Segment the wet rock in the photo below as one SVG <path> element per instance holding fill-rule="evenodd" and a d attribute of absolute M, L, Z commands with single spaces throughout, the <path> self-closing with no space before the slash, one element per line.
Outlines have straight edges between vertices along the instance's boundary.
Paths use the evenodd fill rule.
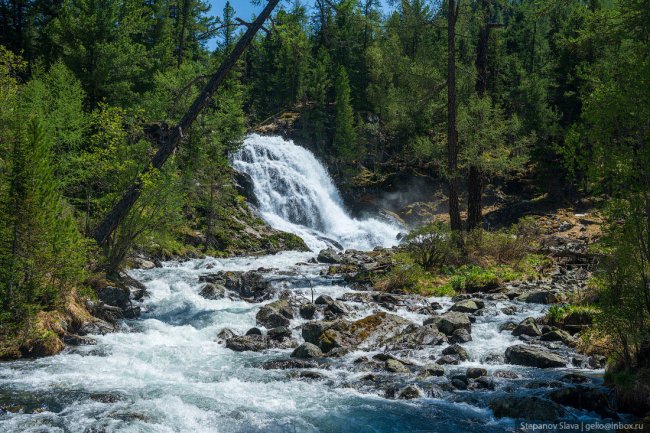
<path fill-rule="evenodd" d="M 214 274 L 208 274 L 199 276 L 199 282 L 212 283 L 216 285 L 223 285 L 225 288 L 234 292 L 243 299 L 250 302 L 258 302 L 269 299 L 273 296 L 274 290 L 268 281 L 265 280 L 262 273 L 258 271 L 249 271 L 245 272 L 237 271 L 221 271 Z"/>
<path fill-rule="evenodd" d="M 267 328 L 273 328 L 283 326 L 288 327 L 290 323 L 289 319 L 293 319 L 293 314 L 291 306 L 288 300 L 284 299 L 280 299 L 264 306 L 259 310 L 256 316 L 256 323 Z"/>
<path fill-rule="evenodd" d="M 451 335 L 456 329 L 464 329 L 468 332 L 471 332 L 471 322 L 466 314 L 457 312 L 447 312 L 439 316 L 434 316 L 425 320 L 423 325 L 428 325 L 430 324 L 435 326 L 442 332 L 447 335 Z"/>
<path fill-rule="evenodd" d="M 317 257 L 318 262 L 322 263 L 333 264 L 339 264 L 344 262 L 343 258 L 337 251 L 330 247 L 326 249 L 320 251 Z"/>
<path fill-rule="evenodd" d="M 518 336 L 525 335 L 529 336 L 534 337 L 542 335 L 542 334 L 537 324 L 534 319 L 529 317 L 525 319 L 521 322 L 513 329 L 512 334 L 514 336 Z"/>
<path fill-rule="evenodd" d="M 447 337 L 443 334 L 433 325 L 422 325 L 424 326 L 411 325 L 404 330 L 401 334 L 392 339 L 387 342 L 387 346 L 395 350 L 419 350 L 428 346 L 439 345 L 447 341 Z"/>
<path fill-rule="evenodd" d="M 487 370 L 483 368 L 468 368 L 466 372 L 466 376 L 471 379 L 475 379 L 487 375 Z"/>
<path fill-rule="evenodd" d="M 395 359 L 389 359 L 385 361 L 384 369 L 388 371 L 394 373 L 409 373 L 410 371 L 404 364 L 399 361 Z"/>
<path fill-rule="evenodd" d="M 273 328 L 269 330 L 267 334 L 270 339 L 275 340 L 281 340 L 287 338 L 291 338 L 292 334 L 291 330 L 285 327 L 281 326 L 279 327 Z"/>
<path fill-rule="evenodd" d="M 460 360 L 464 361 L 469 359 L 469 356 L 466 350 L 461 346 L 457 344 L 452 344 L 443 350 L 442 353 L 444 355 L 451 355 L 456 357 Z"/>
<path fill-rule="evenodd" d="M 506 362 L 512 364 L 542 368 L 554 368 L 566 366 L 567 361 L 558 355 L 551 352 L 544 348 L 538 346 L 524 345 L 514 345 L 506 349 L 505 356 Z"/>
<path fill-rule="evenodd" d="M 400 399 L 415 399 L 420 397 L 420 393 L 419 389 L 415 386 L 413 385 L 409 385 L 401 390 L 398 395 L 399 400 Z"/>
<path fill-rule="evenodd" d="M 335 318 L 345 315 L 349 313 L 349 309 L 347 305 L 341 301 L 335 300 L 326 307 L 324 312 L 326 316 L 331 316 Z"/>
<path fill-rule="evenodd" d="M 502 308 L 501 307 L 501 312 L 506 315 L 515 315 L 517 312 L 517 308 L 514 306 L 510 306 Z"/>
<path fill-rule="evenodd" d="M 321 380 L 325 378 L 325 377 L 326 376 L 321 373 L 313 371 L 295 371 L 297 372 L 292 372 L 288 375 L 292 378 L 304 379 L 317 380 Z"/>
<path fill-rule="evenodd" d="M 209 300 L 216 300 L 221 299 L 225 297 L 225 286 L 218 285 L 211 283 L 206 283 L 203 287 L 199 293 L 200 296 Z"/>
<path fill-rule="evenodd" d="M 103 287 L 99 287 L 95 289 L 98 299 L 100 300 L 105 304 L 123 309 L 125 309 L 130 305 L 129 293 L 128 289 L 110 286 Z"/>
<path fill-rule="evenodd" d="M 496 418 L 508 417 L 517 419 L 521 419 L 545 421 L 555 421 L 561 418 L 564 414 L 564 409 L 558 404 L 549 400 L 534 396 L 514 396 L 510 395 L 495 398 L 488 403 Z"/>
<path fill-rule="evenodd" d="M 294 369 L 315 368 L 319 365 L 314 361 L 309 361 L 301 359 L 288 359 L 284 360 L 278 360 L 265 362 L 261 367 L 266 370 L 283 369 L 281 370 L 290 369 Z"/>
<path fill-rule="evenodd" d="M 566 345 L 570 347 L 574 347 L 577 343 L 573 336 L 571 336 L 568 332 L 558 329 L 546 333 L 541 336 L 540 341 L 560 341 Z"/>
<path fill-rule="evenodd" d="M 333 304 L 334 300 L 331 296 L 327 295 L 321 295 L 313 302 L 317 305 L 328 305 Z"/>
<path fill-rule="evenodd" d="M 261 330 L 259 328 L 253 327 L 254 328 L 250 328 L 245 334 L 247 336 L 253 335 L 257 335 L 259 336 L 263 335 Z"/>
<path fill-rule="evenodd" d="M 290 357 L 302 359 L 307 359 L 320 358 L 324 355 L 319 347 L 311 343 L 306 342 L 297 347 L 292 353 Z"/>
<path fill-rule="evenodd" d="M 482 376 L 477 378 L 471 382 L 469 387 L 472 389 L 484 389 L 493 390 L 495 389 L 495 385 L 493 381 L 487 377 L 486 376 Z"/>
<path fill-rule="evenodd" d="M 299 312 L 300 316 L 304 319 L 310 320 L 314 318 L 316 311 L 316 306 L 310 302 L 303 304 L 299 307 Z"/>
<path fill-rule="evenodd" d="M 263 336 L 259 335 L 248 335 L 244 336 L 237 336 L 230 338 L 226 340 L 226 347 L 234 351 L 240 352 L 247 351 L 252 351 L 256 352 L 264 350 L 268 348 L 268 343 L 267 339 Z"/>
<path fill-rule="evenodd" d="M 449 338 L 449 342 L 454 343 L 466 343 L 473 340 L 469 332 L 465 329 L 456 329 Z"/>
<path fill-rule="evenodd" d="M 83 336 L 91 334 L 92 335 L 104 335 L 115 331 L 115 326 L 101 319 L 96 319 L 91 322 L 86 322 L 81 325 L 77 331 L 78 335 Z"/>
<path fill-rule="evenodd" d="M 459 379 L 461 378 L 455 377 L 451 379 L 451 385 L 455 388 L 461 390 L 466 390 L 468 385 L 468 383 L 464 380 Z"/>
<path fill-rule="evenodd" d="M 577 373 L 569 373 L 562 376 L 562 380 L 569 383 L 578 384 L 586 383 L 591 382 L 591 379 L 584 375 Z"/>
<path fill-rule="evenodd" d="M 332 358 L 338 358 L 343 357 L 350 353 L 350 350 L 346 348 L 340 347 L 335 347 L 327 352 L 325 356 Z"/>
<path fill-rule="evenodd" d="M 511 371 L 505 370 L 498 370 L 493 373 L 494 378 L 495 377 L 507 379 L 518 379 L 519 375 L 516 373 Z"/>
<path fill-rule="evenodd" d="M 217 335 L 217 339 L 226 340 L 233 337 L 237 336 L 236 332 L 230 328 L 222 328 Z"/>
<path fill-rule="evenodd" d="M 513 331 L 517 326 L 517 324 L 513 322 L 509 321 L 499 325 L 499 327 L 498 328 L 500 332 L 509 331 Z"/>
<path fill-rule="evenodd" d="M 433 376 L 444 376 L 444 367 L 438 364 L 427 364 L 423 367 L 422 367 L 417 377 L 425 378 Z"/>
<path fill-rule="evenodd" d="M 469 314 L 475 313 L 483 307 L 479 306 L 477 302 L 471 299 L 462 300 L 455 303 L 450 309 L 450 311 L 465 313 L 471 313 Z"/>
<path fill-rule="evenodd" d="M 565 296 L 558 292 L 549 291 L 545 290 L 537 290 L 535 291 L 527 292 L 517 298 L 518 301 L 530 303 L 543 304 L 551 304 L 560 303 L 565 300 Z"/>
<path fill-rule="evenodd" d="M 564 386 L 563 383 L 556 380 L 550 379 L 539 379 L 529 382 L 524 386 L 529 389 L 550 388 L 559 388 Z"/>
<path fill-rule="evenodd" d="M 555 402 L 563 405 L 594 412 L 602 416 L 607 417 L 615 416 L 615 413 L 610 404 L 607 394 L 598 389 L 580 385 L 572 388 L 564 388 L 553 391 L 549 394 L 549 398 Z"/>
<path fill-rule="evenodd" d="M 435 361 L 437 364 L 442 365 L 457 365 L 461 362 L 457 356 L 449 355 L 443 355 Z"/>
<path fill-rule="evenodd" d="M 439 310 L 443 309 L 443 306 L 438 302 L 434 302 L 436 301 L 432 302 L 431 301 L 430 307 L 434 309 L 435 310 Z"/>
<path fill-rule="evenodd" d="M 90 337 L 77 335 L 73 334 L 68 334 L 63 337 L 63 341 L 66 345 L 73 346 L 94 345 L 98 342 L 96 340 Z"/>

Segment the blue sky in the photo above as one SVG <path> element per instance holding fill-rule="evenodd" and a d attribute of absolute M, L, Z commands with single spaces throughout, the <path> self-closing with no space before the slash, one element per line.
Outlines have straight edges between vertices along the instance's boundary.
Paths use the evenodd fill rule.
<path fill-rule="evenodd" d="M 231 5 L 235 10 L 237 16 L 245 20 L 249 20 L 254 15 L 261 11 L 266 3 L 264 0 L 262 1 L 260 6 L 255 6 L 251 4 L 250 0 L 230 0 Z M 211 5 L 210 13 L 217 16 L 221 16 L 222 12 L 227 0 L 207 0 Z M 303 4 L 312 5 L 312 0 L 303 0 Z M 388 8 L 388 0 L 382 0 L 384 8 Z M 210 45 L 210 48 L 214 48 L 216 42 L 213 41 Z M 286 3 L 290 3 L 286 0 L 282 0 Z"/>

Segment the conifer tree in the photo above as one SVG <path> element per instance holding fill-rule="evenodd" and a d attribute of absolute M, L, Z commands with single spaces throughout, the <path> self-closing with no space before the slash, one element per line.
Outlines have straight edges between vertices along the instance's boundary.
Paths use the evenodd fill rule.
<path fill-rule="evenodd" d="M 343 66 L 339 66 L 336 76 L 335 83 L 335 104 L 336 108 L 335 125 L 334 146 L 337 156 L 345 160 L 351 160 L 358 156 L 355 151 L 356 149 L 356 135 L 354 127 L 354 115 L 351 102 L 349 78 L 346 70 Z"/>

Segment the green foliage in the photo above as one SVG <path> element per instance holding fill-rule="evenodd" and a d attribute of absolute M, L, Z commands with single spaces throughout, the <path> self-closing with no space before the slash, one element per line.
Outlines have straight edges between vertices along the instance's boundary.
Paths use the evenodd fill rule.
<path fill-rule="evenodd" d="M 352 160 L 359 155 L 356 145 L 356 134 L 354 126 L 354 115 L 351 103 L 351 94 L 349 81 L 347 72 L 343 66 L 340 66 L 337 71 L 335 82 L 335 105 L 336 109 L 335 124 L 334 146 L 338 156 L 344 160 Z"/>
<path fill-rule="evenodd" d="M 3 144 L 7 156 L 5 171 L 0 188 L 0 214 L 3 222 L 0 231 L 0 302 L 5 310 L 13 313 L 13 321 L 23 321 L 39 310 L 53 308 L 83 279 L 88 246 L 78 230 L 70 208 L 63 201 L 55 178 L 51 156 L 51 143 L 39 119 L 20 115 L 15 126 L 13 142 Z"/>
<path fill-rule="evenodd" d="M 457 234 L 453 233 L 445 224 L 438 223 L 423 226 L 411 232 L 406 239 L 406 249 L 415 262 L 424 269 L 430 271 L 437 270 L 446 265 L 451 265 L 459 262 L 461 257 L 461 253 L 458 248 Z"/>

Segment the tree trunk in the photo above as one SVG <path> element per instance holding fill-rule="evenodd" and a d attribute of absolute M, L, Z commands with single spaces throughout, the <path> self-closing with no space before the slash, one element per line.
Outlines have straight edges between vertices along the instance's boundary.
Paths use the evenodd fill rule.
<path fill-rule="evenodd" d="M 214 74 L 178 124 L 171 130 L 169 135 L 138 178 L 125 193 L 122 198 L 105 217 L 95 230 L 93 236 L 99 245 L 104 245 L 111 234 L 126 216 L 141 194 L 142 190 L 142 179 L 149 171 L 160 169 L 166 161 L 174 152 L 186 133 L 194 122 L 199 113 L 207 106 L 214 93 L 222 83 L 227 74 L 236 63 L 244 51 L 252 41 L 256 34 L 280 0 L 270 0 L 262 12 L 237 43 L 229 55 Z"/>
<path fill-rule="evenodd" d="M 477 49 L 476 65 L 477 71 L 476 91 L 480 99 L 486 95 L 488 86 L 488 48 L 490 28 L 489 17 L 490 19 L 490 6 L 491 0 L 482 0 L 483 18 L 479 34 Z M 483 181 L 484 177 L 480 166 L 473 164 L 469 167 L 468 186 L 468 209 L 467 230 L 470 231 L 480 227 L 482 220 L 482 203 Z"/>
<path fill-rule="evenodd" d="M 456 71 L 455 46 L 455 28 L 458 10 L 455 0 L 449 0 L 448 9 L 448 70 L 447 85 L 448 101 L 447 114 L 448 144 L 447 148 L 448 164 L 447 164 L 449 180 L 448 179 L 449 211 L 451 229 L 455 231 L 462 229 L 462 223 L 460 215 L 459 202 L 459 183 L 457 166 L 458 154 L 456 120 L 456 80 L 455 75 Z"/>

